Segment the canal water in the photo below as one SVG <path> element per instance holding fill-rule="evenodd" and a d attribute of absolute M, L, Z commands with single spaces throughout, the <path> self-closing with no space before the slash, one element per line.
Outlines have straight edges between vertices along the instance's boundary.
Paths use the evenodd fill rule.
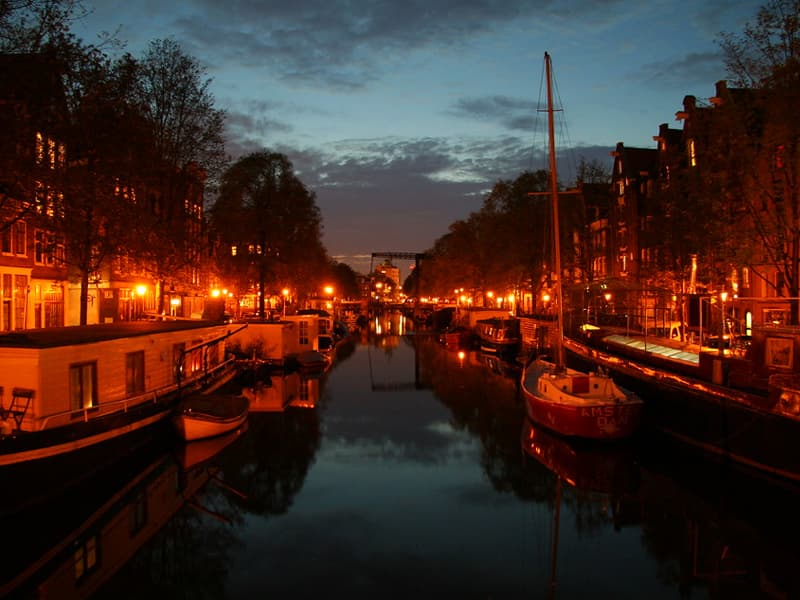
<path fill-rule="evenodd" d="M 430 332 L 415 331 L 402 316 L 395 314 L 372 320 L 369 333 L 339 344 L 332 368 L 319 378 L 273 375 L 269 391 L 253 408 L 246 432 L 187 447 L 172 441 L 131 458 L 93 488 L 62 494 L 55 505 L 6 523 L 17 532 L 4 540 L 2 574 L 9 597 L 52 598 L 403 598 L 798 598 L 798 516 L 800 493 L 795 488 L 706 459 L 663 437 L 649 421 L 635 439 L 620 445 L 570 443 L 533 426 L 527 420 L 518 390 L 519 367 L 478 352 L 446 350 Z M 14 560 L 15 538 L 28 541 Z"/>

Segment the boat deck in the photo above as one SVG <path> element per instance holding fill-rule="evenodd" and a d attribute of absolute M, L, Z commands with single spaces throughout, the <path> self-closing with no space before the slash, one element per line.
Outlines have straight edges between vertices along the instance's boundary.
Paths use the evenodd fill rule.
<path fill-rule="evenodd" d="M 618 346 L 622 346 L 650 354 L 660 356 L 667 359 L 681 361 L 695 366 L 699 366 L 699 351 L 695 351 L 685 348 L 678 348 L 662 344 L 654 343 L 641 338 L 636 338 L 618 334 L 612 334 L 604 338 L 605 341 L 610 342 Z"/>

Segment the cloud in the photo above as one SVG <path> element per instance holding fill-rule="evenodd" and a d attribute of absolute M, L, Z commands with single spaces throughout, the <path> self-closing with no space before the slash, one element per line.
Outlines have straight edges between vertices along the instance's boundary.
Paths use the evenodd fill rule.
<path fill-rule="evenodd" d="M 725 76 L 725 68 L 721 52 L 694 52 L 681 55 L 671 59 L 643 64 L 634 72 L 628 73 L 627 80 L 643 83 L 655 84 L 662 88 L 673 90 L 678 89 L 689 84 L 696 84 L 708 87 Z"/>
<path fill-rule="evenodd" d="M 367 254 L 377 250 L 426 250 L 456 220 L 479 208 L 487 192 L 498 179 L 512 179 L 525 170 L 547 169 L 543 143 L 536 143 L 537 105 L 528 93 L 535 84 L 529 70 L 531 58 L 547 45 L 557 52 L 559 75 L 578 92 L 568 97 L 585 111 L 581 123 L 582 148 L 559 143 L 559 152 L 606 163 L 613 147 L 597 145 L 606 139 L 650 139 L 658 124 L 675 112 L 662 106 L 664 96 L 680 98 L 696 85 L 710 91 L 724 73 L 721 55 L 710 46 L 710 36 L 682 38 L 684 32 L 735 30 L 734 20 L 750 0 L 710 0 L 715 10 L 702 3 L 680 5 L 681 19 L 675 18 L 676 3 L 661 0 L 635 5 L 617 0 L 464 0 L 459 2 L 310 0 L 283 3 L 272 0 L 188 0 L 173 4 L 148 0 L 136 5 L 99 0 L 107 23 L 124 21 L 134 55 L 144 39 L 173 36 L 185 50 L 206 65 L 227 112 L 226 135 L 228 153 L 234 158 L 265 148 L 284 153 L 292 160 L 302 181 L 315 192 L 322 211 L 326 246 L 337 255 Z M 574 181 L 574 160 L 558 161 L 561 182 Z M 656 115 L 644 127 L 633 117 L 649 111 Z"/>
<path fill-rule="evenodd" d="M 267 69 L 283 82 L 307 86 L 313 85 L 346 92 L 358 90 L 381 78 L 387 62 L 419 51 L 441 49 L 456 50 L 470 44 L 477 37 L 490 35 L 507 25 L 525 22 L 542 29 L 552 16 L 552 26 L 573 31 L 586 27 L 596 28 L 616 18 L 613 6 L 620 0 L 601 1 L 579 0 L 570 2 L 511 0 L 500 2 L 490 0 L 450 3 L 415 0 L 358 3 L 356 7 L 346 0 L 306 0 L 302 2 L 280 2 L 196 0 L 182 3 L 182 11 L 168 25 L 191 51 L 212 57 L 219 64 L 232 63 L 247 68 L 257 67 Z"/>
<path fill-rule="evenodd" d="M 450 114 L 472 120 L 477 119 L 499 124 L 507 129 L 531 131 L 536 121 L 537 104 L 535 102 L 496 95 L 479 98 L 464 98 L 457 100 L 451 110 Z"/>
<path fill-rule="evenodd" d="M 499 179 L 514 179 L 524 170 L 535 170 L 542 159 L 532 161 L 532 151 L 529 141 L 521 137 L 508 136 L 494 139 L 459 139 L 433 138 L 411 139 L 384 138 L 343 140 L 324 148 L 296 152 L 289 148 L 278 149 L 288 155 L 306 185 L 315 192 L 323 217 L 326 245 L 347 256 L 382 251 L 418 252 L 429 249 L 438 238 L 446 233 L 450 224 L 479 209 L 487 192 Z M 559 178 L 566 183 L 574 180 L 574 165 L 578 159 L 608 161 L 611 148 L 591 146 L 563 150 L 576 158 L 564 161 L 565 167 Z M 469 177 L 451 176 L 468 173 Z"/>

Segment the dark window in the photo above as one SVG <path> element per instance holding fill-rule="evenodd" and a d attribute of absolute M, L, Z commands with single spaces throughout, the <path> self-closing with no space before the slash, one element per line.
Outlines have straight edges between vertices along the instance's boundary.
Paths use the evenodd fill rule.
<path fill-rule="evenodd" d="M 132 396 L 144 393 L 145 389 L 144 380 L 144 351 L 137 351 L 126 354 L 126 396 Z"/>

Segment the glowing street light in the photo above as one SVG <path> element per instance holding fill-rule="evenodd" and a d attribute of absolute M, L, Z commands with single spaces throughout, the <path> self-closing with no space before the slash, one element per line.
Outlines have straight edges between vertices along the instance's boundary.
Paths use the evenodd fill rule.
<path fill-rule="evenodd" d="M 136 288 L 136 293 L 139 299 L 138 304 L 138 313 L 135 318 L 141 318 L 141 316 L 144 312 L 144 297 L 147 291 L 147 286 L 143 284 L 139 284 Z"/>
<path fill-rule="evenodd" d="M 286 313 L 286 304 L 288 297 L 289 293 L 289 289 L 287 288 L 283 288 L 281 294 L 282 292 L 283 300 L 283 307 L 282 314 L 285 319 Z"/>
<path fill-rule="evenodd" d="M 725 324 L 725 310 L 724 305 L 727 299 L 728 294 L 725 290 L 720 293 L 720 301 L 721 317 L 720 332 L 718 348 L 718 352 L 719 356 L 724 356 L 724 346 Z"/>

